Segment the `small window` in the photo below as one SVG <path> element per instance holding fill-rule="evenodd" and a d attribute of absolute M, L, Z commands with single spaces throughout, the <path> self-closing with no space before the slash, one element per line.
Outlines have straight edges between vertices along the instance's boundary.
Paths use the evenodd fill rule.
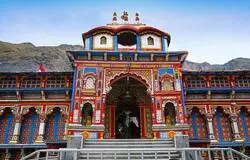
<path fill-rule="evenodd" d="M 148 37 L 147 39 L 148 45 L 154 45 L 154 39 L 152 37 Z"/>
<path fill-rule="evenodd" d="M 100 39 L 100 44 L 102 45 L 106 45 L 107 43 L 107 38 L 104 36 L 103 35 Z"/>
<path fill-rule="evenodd" d="M 86 80 L 86 89 L 94 89 L 95 87 L 95 79 L 91 77 L 88 77 Z"/>

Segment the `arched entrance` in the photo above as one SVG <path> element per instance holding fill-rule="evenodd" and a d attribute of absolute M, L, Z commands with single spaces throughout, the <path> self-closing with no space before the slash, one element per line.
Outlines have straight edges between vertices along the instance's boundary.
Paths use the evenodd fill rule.
<path fill-rule="evenodd" d="M 151 129 L 152 125 L 151 114 L 151 101 L 150 97 L 147 92 L 147 88 L 145 84 L 130 75 L 127 75 L 122 77 L 116 77 L 118 78 L 112 82 L 111 86 L 112 88 L 106 97 L 105 118 L 105 133 L 104 138 L 128 139 L 141 138 L 152 138 L 152 133 Z"/>

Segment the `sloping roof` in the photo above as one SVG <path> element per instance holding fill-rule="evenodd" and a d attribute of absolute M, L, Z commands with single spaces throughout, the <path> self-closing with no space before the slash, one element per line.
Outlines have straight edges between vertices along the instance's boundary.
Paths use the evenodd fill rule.
<path fill-rule="evenodd" d="M 166 32 L 165 32 L 153 27 L 144 25 L 142 24 L 138 25 L 134 24 L 125 24 L 121 25 L 117 24 L 118 25 L 112 24 L 110 25 L 102 26 L 94 28 L 90 30 L 89 31 L 82 34 L 83 38 L 84 39 L 85 39 L 91 35 L 97 33 L 95 32 L 106 31 L 113 33 L 117 33 L 122 31 L 126 31 L 127 30 L 135 32 L 140 34 L 144 32 L 155 32 L 163 36 L 165 36 L 167 37 L 168 45 L 169 45 L 171 39 L 170 35 Z"/>

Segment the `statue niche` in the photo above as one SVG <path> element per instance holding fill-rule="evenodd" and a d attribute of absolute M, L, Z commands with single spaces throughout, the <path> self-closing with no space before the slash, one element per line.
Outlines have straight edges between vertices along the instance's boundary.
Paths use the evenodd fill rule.
<path fill-rule="evenodd" d="M 165 106 L 164 110 L 166 121 L 166 125 L 175 125 L 176 123 L 176 116 L 175 107 L 173 103 L 169 102 L 165 104 Z"/>
<path fill-rule="evenodd" d="M 86 103 L 83 105 L 82 112 L 82 122 L 83 126 L 91 126 L 92 122 L 93 110 L 92 104 L 88 103 Z"/>

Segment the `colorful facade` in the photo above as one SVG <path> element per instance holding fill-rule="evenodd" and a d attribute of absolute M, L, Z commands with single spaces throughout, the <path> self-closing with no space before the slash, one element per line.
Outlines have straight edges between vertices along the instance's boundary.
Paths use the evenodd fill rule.
<path fill-rule="evenodd" d="M 182 71 L 182 65 L 189 52 L 183 51 L 168 51 L 171 39 L 169 34 L 156 28 L 141 24 L 137 15 L 135 24 L 128 24 L 127 19 L 127 14 L 123 15 L 124 24 L 117 24 L 116 13 L 113 18 L 113 23 L 92 29 L 82 35 L 85 50 L 66 52 L 73 65 L 73 72 L 2 73 L 0 79 L 0 137 L 0 158 L 16 159 L 37 149 L 46 148 L 57 148 L 66 146 L 67 135 L 81 135 L 85 138 L 96 139 L 120 139 L 127 138 L 166 139 L 171 138 L 175 135 L 189 135 L 191 146 L 201 146 L 205 147 L 212 146 L 230 146 L 239 149 L 241 145 L 250 146 L 250 71 Z"/>

